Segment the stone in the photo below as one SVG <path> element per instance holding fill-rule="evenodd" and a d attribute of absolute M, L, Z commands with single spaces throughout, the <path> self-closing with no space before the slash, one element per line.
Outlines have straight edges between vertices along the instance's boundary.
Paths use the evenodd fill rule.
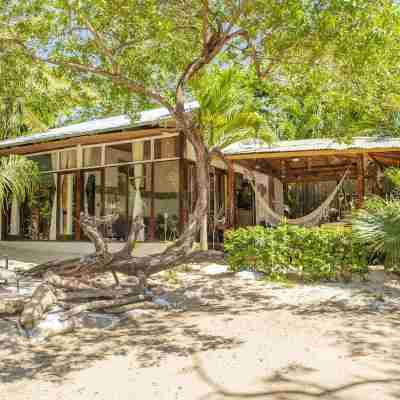
<path fill-rule="evenodd" d="M 173 304 L 164 298 L 162 297 L 155 297 L 153 300 L 153 302 L 163 308 L 164 308 L 168 309 L 173 308 Z"/>
<path fill-rule="evenodd" d="M 77 323 L 80 327 L 88 329 L 112 329 L 119 325 L 127 317 L 125 316 L 110 315 L 101 313 L 85 313 L 78 319 Z"/>
<path fill-rule="evenodd" d="M 149 310 L 145 310 L 135 309 L 137 310 L 132 310 L 125 313 L 126 318 L 129 320 L 138 321 L 136 320 L 147 319 L 152 318 L 154 315 L 154 311 Z"/>
<path fill-rule="evenodd" d="M 217 275 L 229 273 L 229 267 L 226 265 L 215 264 L 211 264 L 206 267 L 203 270 L 206 275 Z"/>
<path fill-rule="evenodd" d="M 26 336 L 34 343 L 39 343 L 43 341 L 52 336 L 65 333 L 71 332 L 77 325 L 77 321 L 74 317 L 67 320 L 61 320 L 60 313 L 50 313 L 46 315 L 46 318 L 39 322 L 35 328 L 26 331 Z"/>
<path fill-rule="evenodd" d="M 0 315 L 13 315 L 22 312 L 23 309 L 28 299 L 26 297 L 20 296 L 6 295 L 0 297 Z"/>
<path fill-rule="evenodd" d="M 236 273 L 236 276 L 241 279 L 248 280 L 258 280 L 263 278 L 264 276 L 265 275 L 259 272 L 247 270 L 243 270 Z"/>

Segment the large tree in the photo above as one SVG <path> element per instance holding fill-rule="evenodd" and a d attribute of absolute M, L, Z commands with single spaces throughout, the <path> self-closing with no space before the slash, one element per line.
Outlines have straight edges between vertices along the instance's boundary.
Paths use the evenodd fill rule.
<path fill-rule="evenodd" d="M 166 107 L 176 122 L 177 127 L 193 145 L 197 157 L 196 170 L 199 193 L 193 217 L 181 238 L 161 254 L 142 258 L 132 257 L 131 250 L 140 222 L 133 224 L 125 249 L 112 255 L 93 222 L 84 219 L 83 228 L 95 243 L 96 253 L 90 257 L 52 265 L 52 271 L 65 276 L 89 272 L 114 271 L 144 277 L 174 265 L 189 254 L 201 222 L 207 212 L 209 181 L 208 173 L 209 153 L 194 115 L 184 111 L 190 90 L 190 83 L 210 64 L 220 68 L 233 64 L 254 70 L 258 78 L 285 81 L 292 65 L 307 69 L 316 64 L 327 68 L 341 68 L 350 75 L 368 67 L 372 71 L 375 64 L 397 50 L 398 17 L 397 8 L 391 0 L 332 0 L 328 1 L 302 0 L 112 0 L 32 0 L 26 1 L 3 1 L 0 13 L 0 49 L 12 50 L 14 57 L 27 65 L 49 66 L 53 75 L 70 81 L 72 85 L 93 87 L 106 105 L 114 104 L 131 111 L 149 103 Z M 29 326 L 33 313 L 28 310 L 22 321 L 24 326 Z M 45 285 L 35 295 L 44 299 Z"/>

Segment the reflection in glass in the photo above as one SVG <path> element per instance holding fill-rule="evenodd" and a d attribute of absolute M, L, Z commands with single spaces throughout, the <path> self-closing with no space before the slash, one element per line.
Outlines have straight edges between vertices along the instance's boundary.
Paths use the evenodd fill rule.
<path fill-rule="evenodd" d="M 101 188 L 102 187 L 101 183 L 102 175 L 100 170 L 84 172 L 83 177 L 83 212 L 87 215 L 91 216 L 100 217 L 101 215 L 101 207 L 102 203 Z"/>
<path fill-rule="evenodd" d="M 106 164 L 116 164 L 130 162 L 132 161 L 132 143 L 119 143 L 121 144 L 106 145 Z"/>
<path fill-rule="evenodd" d="M 75 208 L 76 178 L 75 174 L 59 174 L 59 184 L 60 186 L 58 191 L 59 207 L 59 223 L 58 232 L 61 237 L 69 238 L 73 238 L 75 231 Z"/>
<path fill-rule="evenodd" d="M 179 145 L 178 136 L 173 137 L 157 139 L 154 141 L 154 145 L 155 159 L 174 158 L 179 156 Z"/>
<path fill-rule="evenodd" d="M 11 217 L 8 234 L 21 236 L 26 239 L 35 240 L 56 240 L 56 223 L 57 215 L 56 192 L 56 184 L 57 174 L 42 174 L 40 177 L 40 185 L 34 196 L 28 201 L 21 206 L 21 214 L 11 211 Z M 21 224 L 19 224 L 19 216 L 21 215 Z"/>
<path fill-rule="evenodd" d="M 99 145 L 98 147 L 92 147 L 84 148 L 83 151 L 83 166 L 86 167 L 91 167 L 100 166 L 101 164 L 102 153 L 102 149 Z"/>
<path fill-rule="evenodd" d="M 68 150 L 60 151 L 60 169 L 62 170 L 76 168 L 77 166 L 77 153 L 76 149 L 70 149 L 72 150 Z"/>

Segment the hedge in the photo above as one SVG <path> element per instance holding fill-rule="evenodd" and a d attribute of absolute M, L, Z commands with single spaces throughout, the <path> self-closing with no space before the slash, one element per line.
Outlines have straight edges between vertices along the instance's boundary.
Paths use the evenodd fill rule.
<path fill-rule="evenodd" d="M 363 275 L 367 273 L 368 265 L 363 246 L 354 239 L 351 230 L 329 230 L 321 228 L 307 228 L 290 225 L 282 225 L 275 228 L 265 228 L 260 226 L 230 230 L 225 233 L 224 248 L 232 270 L 250 269 L 265 273 L 270 277 L 274 279 L 295 275 L 306 281 L 326 280 L 330 281 L 339 279 L 350 280 L 353 274 Z"/>

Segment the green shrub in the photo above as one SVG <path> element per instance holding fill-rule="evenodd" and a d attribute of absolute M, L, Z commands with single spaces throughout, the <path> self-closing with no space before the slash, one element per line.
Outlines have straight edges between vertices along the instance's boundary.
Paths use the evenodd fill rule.
<path fill-rule="evenodd" d="M 349 279 L 353 273 L 363 274 L 367 273 L 367 264 L 361 244 L 354 239 L 351 231 L 343 230 L 338 231 L 319 228 L 306 228 L 290 225 L 281 225 L 274 229 L 266 228 L 260 226 L 227 231 L 225 235 L 224 247 L 232 270 L 253 269 L 265 273 L 273 279 L 281 279 L 293 272 L 305 281 Z"/>
<path fill-rule="evenodd" d="M 396 272 L 400 272 L 400 201 L 396 200 L 388 201 L 380 199 L 379 203 L 367 203 L 364 209 L 357 212 L 353 219 L 353 226 L 356 237 L 365 245 L 370 257 L 377 257 L 382 261 L 387 269 Z"/>

